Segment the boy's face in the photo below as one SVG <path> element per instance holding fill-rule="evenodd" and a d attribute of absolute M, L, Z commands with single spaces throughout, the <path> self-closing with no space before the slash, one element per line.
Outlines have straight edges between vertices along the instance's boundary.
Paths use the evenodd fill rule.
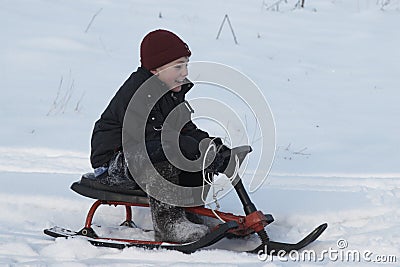
<path fill-rule="evenodd" d="M 179 92 L 183 83 L 185 79 L 188 74 L 188 70 L 187 65 L 189 61 L 188 57 L 182 57 L 180 58 L 160 67 L 156 69 L 151 71 L 153 74 L 157 75 L 159 79 L 163 82 L 174 92 Z"/>

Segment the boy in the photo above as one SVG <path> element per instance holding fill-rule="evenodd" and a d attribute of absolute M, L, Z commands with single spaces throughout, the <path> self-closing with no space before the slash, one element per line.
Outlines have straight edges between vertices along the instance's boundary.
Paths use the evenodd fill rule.
<path fill-rule="evenodd" d="M 188 172 L 179 169 L 169 162 L 165 156 L 161 142 L 161 134 L 163 127 L 169 127 L 179 132 L 179 146 L 183 155 L 191 161 L 200 157 L 199 142 L 209 137 L 208 133 L 197 128 L 195 124 L 189 119 L 184 122 L 183 127 L 178 129 L 172 125 L 164 125 L 164 122 L 171 111 L 180 104 L 185 103 L 185 95 L 193 85 L 185 78 L 188 74 L 187 66 L 191 52 L 187 44 L 182 41 L 178 36 L 168 30 L 156 30 L 147 34 L 142 41 L 140 46 L 141 66 L 128 78 L 115 95 L 99 119 L 95 124 L 91 141 L 91 163 L 98 181 L 111 187 L 138 188 L 133 177 L 142 177 L 149 174 L 145 167 L 140 166 L 140 162 L 128 170 L 126 156 L 122 150 L 122 129 L 125 115 L 130 101 L 137 90 L 150 78 L 157 78 L 155 86 L 166 87 L 167 91 L 155 104 L 147 118 L 137 118 L 133 117 L 129 119 L 146 121 L 145 130 L 145 137 L 146 151 L 138 150 L 136 158 L 140 160 L 140 153 L 147 153 L 154 167 L 163 178 L 175 184 L 191 187 L 199 186 L 203 184 L 202 172 Z M 156 241 L 166 241 L 182 243 L 195 241 L 208 233 L 208 227 L 200 223 L 194 223 L 188 220 L 183 208 L 170 205 L 149 196 L 149 200 L 154 228 Z M 212 173 L 221 172 L 225 163 L 223 159 L 217 156 L 207 170 Z M 227 149 L 218 138 L 214 138 L 212 142 L 219 148 Z M 190 118 L 192 110 L 180 110 L 185 118 Z M 151 177 L 143 177 L 151 183 L 157 182 Z M 173 192 L 162 192 L 166 194 L 173 194 Z"/>

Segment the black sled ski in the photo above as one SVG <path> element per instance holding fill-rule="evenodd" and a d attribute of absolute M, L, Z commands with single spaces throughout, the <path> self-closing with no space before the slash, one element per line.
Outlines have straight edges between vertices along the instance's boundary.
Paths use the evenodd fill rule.
<path fill-rule="evenodd" d="M 90 237 L 81 235 L 80 233 L 56 226 L 48 229 L 43 230 L 45 234 L 55 238 L 74 238 L 79 237 L 86 238 L 92 245 L 97 246 L 121 249 L 129 247 L 139 247 L 149 249 L 160 249 L 160 248 L 178 251 L 189 254 L 201 249 L 212 245 L 227 236 L 228 231 L 237 227 L 236 222 L 229 222 L 224 224 L 223 224 L 216 230 L 206 236 L 195 242 L 183 244 L 179 244 L 166 242 L 149 241 L 141 240 L 133 240 L 113 238 Z M 322 224 L 300 241 L 295 244 L 270 241 L 265 244 L 260 244 L 257 248 L 245 252 L 260 255 L 264 254 L 277 255 L 277 254 L 282 255 L 282 252 L 287 253 L 294 250 L 297 251 L 307 246 L 317 239 L 327 227 L 327 224 Z"/>
<path fill-rule="evenodd" d="M 282 253 L 288 253 L 291 251 L 297 251 L 307 246 L 313 242 L 324 232 L 327 227 L 327 223 L 323 223 L 315 229 L 300 241 L 297 243 L 287 243 L 271 241 L 267 241 L 264 245 L 263 243 L 253 250 L 247 252 L 249 253 L 260 254 L 282 255 Z"/>
<path fill-rule="evenodd" d="M 194 242 L 181 244 L 175 243 L 152 241 L 137 240 L 121 239 L 113 238 L 91 237 L 85 236 L 86 239 L 92 244 L 96 246 L 108 247 L 121 249 L 132 246 L 145 248 L 150 249 L 157 249 L 162 248 L 172 250 L 176 250 L 185 253 L 192 253 L 201 248 L 209 246 L 215 243 L 224 238 L 228 230 L 233 229 L 237 227 L 237 223 L 232 221 L 219 225 L 218 229 L 215 230 L 198 240 Z M 83 237 L 79 232 L 75 232 L 70 230 L 59 227 L 52 227 L 52 228 L 44 230 L 44 233 L 50 236 L 57 238 L 61 237 L 70 238 L 79 237 L 79 236 Z"/>

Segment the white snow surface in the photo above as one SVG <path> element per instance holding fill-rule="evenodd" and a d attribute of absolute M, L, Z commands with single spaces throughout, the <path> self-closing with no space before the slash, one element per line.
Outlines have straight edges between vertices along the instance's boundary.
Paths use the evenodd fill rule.
<path fill-rule="evenodd" d="M 110 1 L 106 0 L 82 1 L 13 0 L 0 2 L 0 126 L 0 266 L 281 266 L 340 265 L 379 266 L 385 261 L 388 266 L 398 266 L 400 259 L 400 122 L 399 94 L 400 76 L 400 1 L 344 0 L 305 1 L 305 9 L 293 8 L 298 0 L 278 1 L 179 1 Z M 256 241 L 224 240 L 210 248 L 187 255 L 173 251 L 132 248 L 122 250 L 94 247 L 81 238 L 55 240 L 43 234 L 43 229 L 56 225 L 75 230 L 81 229 L 92 201 L 72 192 L 68 187 L 84 173 L 91 171 L 89 160 L 91 131 L 94 124 L 120 85 L 139 64 L 139 44 L 145 33 L 158 28 L 169 29 L 179 34 L 189 45 L 193 53 L 190 61 L 212 61 L 232 66 L 252 79 L 262 90 L 273 112 L 276 125 L 276 156 L 268 178 L 261 188 L 250 195 L 259 209 L 274 216 L 275 222 L 265 228 L 273 240 L 294 242 L 325 221 L 330 225 L 317 241 L 307 248 L 319 253 L 329 250 L 338 252 L 319 260 L 295 260 L 289 257 L 261 260 L 255 255 L 225 250 L 251 246 Z M 124 236 L 151 239 L 148 235 L 117 227 L 123 218 L 123 208 L 102 207 L 93 220 L 99 231 Z M 220 201 L 223 210 L 242 214 L 241 205 L 232 191 Z M 151 229 L 151 217 L 147 208 L 136 208 L 133 219 L 141 227 Z M 226 13 L 229 17 L 238 41 L 236 45 L 226 23 L 217 41 L 216 35 Z M 369 256 L 370 262 L 364 258 L 359 261 L 348 260 L 340 255 L 353 250 Z M 188 98 L 202 95 L 201 87 L 194 87 Z M 347 243 L 347 248 L 339 249 L 338 243 Z M 217 134 L 213 129 L 204 124 L 205 130 Z"/>

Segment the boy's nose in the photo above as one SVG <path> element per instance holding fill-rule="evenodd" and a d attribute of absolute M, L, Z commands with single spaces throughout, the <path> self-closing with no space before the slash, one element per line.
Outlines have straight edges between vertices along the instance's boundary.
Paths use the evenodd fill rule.
<path fill-rule="evenodd" d="M 182 77 L 186 77 L 188 74 L 188 69 L 187 65 L 184 65 L 182 69 L 181 75 Z"/>

